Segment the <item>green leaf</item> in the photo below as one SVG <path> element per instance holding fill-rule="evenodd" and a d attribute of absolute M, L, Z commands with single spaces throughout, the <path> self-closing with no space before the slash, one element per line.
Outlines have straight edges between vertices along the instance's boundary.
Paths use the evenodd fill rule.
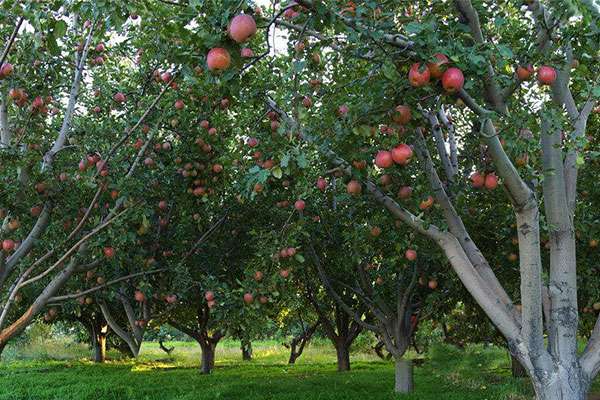
<path fill-rule="evenodd" d="M 60 20 L 56 22 L 56 23 L 53 30 L 53 35 L 57 38 L 61 37 L 65 35 L 67 31 L 67 25 L 65 21 L 61 20 Z"/>
<path fill-rule="evenodd" d="M 280 179 L 282 178 L 283 173 L 281 168 L 280 167 L 276 167 L 272 169 L 272 174 L 275 178 Z"/>

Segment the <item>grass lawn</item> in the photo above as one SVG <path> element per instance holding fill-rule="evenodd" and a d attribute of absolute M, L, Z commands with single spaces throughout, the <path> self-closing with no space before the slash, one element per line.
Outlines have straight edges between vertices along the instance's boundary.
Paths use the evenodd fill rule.
<path fill-rule="evenodd" d="M 531 399 L 531 393 L 526 381 L 511 378 L 507 353 L 497 348 L 474 346 L 462 351 L 441 345 L 431 348 L 422 365 L 415 369 L 415 394 L 403 396 L 393 394 L 394 369 L 392 363 L 382 362 L 371 354 L 357 353 L 352 354 L 352 372 L 336 373 L 335 354 L 331 346 L 321 343 L 309 347 L 293 367 L 286 364 L 288 354 L 286 349 L 274 342 L 254 343 L 254 361 L 242 363 L 238 343 L 227 341 L 219 345 L 216 369 L 212 375 L 205 376 L 198 374 L 199 348 L 195 343 L 180 342 L 170 343 L 176 347 L 171 360 L 153 343 L 146 344 L 138 361 L 116 359 L 98 366 L 85 359 L 89 352 L 83 345 L 68 343 L 47 343 L 22 349 L 8 349 L 5 360 L 0 365 L 0 400 L 164 400 L 253 399 L 301 400 L 355 399 L 484 400 L 512 400 Z M 109 353 L 115 359 L 117 354 Z"/>

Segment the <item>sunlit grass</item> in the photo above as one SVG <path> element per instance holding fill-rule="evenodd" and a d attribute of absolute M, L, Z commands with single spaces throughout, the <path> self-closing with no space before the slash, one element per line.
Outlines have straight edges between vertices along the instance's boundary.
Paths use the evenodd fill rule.
<path fill-rule="evenodd" d="M 111 351 L 109 361 L 101 366 L 88 361 L 92 352 L 84 346 L 70 343 L 68 351 L 59 348 L 67 343 L 38 343 L 13 350 L 12 359 L 0 365 L 0 400 L 118 400 L 260 400 L 264 399 L 275 400 L 393 399 L 420 400 L 523 400 L 530 397 L 527 382 L 510 378 L 509 360 L 504 350 L 492 347 L 473 346 L 464 351 L 444 346 L 434 346 L 426 356 L 422 366 L 415 368 L 416 392 L 408 396 L 398 396 L 393 393 L 394 366 L 390 363 L 382 361 L 370 353 L 352 352 L 352 372 L 337 373 L 334 348 L 326 340 L 317 340 L 308 347 L 296 365 L 287 365 L 289 353 L 279 342 L 271 341 L 253 343 L 254 359 L 249 362 L 242 361 L 238 341 L 224 341 L 217 349 L 217 363 L 212 375 L 206 376 L 199 374 L 200 348 L 195 342 L 174 342 L 165 344 L 175 348 L 170 357 L 154 343 L 145 343 L 138 360 L 124 359 Z M 36 356 L 44 355 L 44 361 Z"/>

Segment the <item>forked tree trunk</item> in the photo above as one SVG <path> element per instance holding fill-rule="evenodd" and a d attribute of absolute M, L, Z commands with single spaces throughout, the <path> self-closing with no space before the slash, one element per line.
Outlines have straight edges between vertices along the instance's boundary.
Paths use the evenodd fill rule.
<path fill-rule="evenodd" d="M 337 357 L 337 370 L 341 372 L 350 370 L 350 355 L 349 346 L 346 345 L 345 340 L 337 340 L 335 344 L 336 351 Z"/>
<path fill-rule="evenodd" d="M 215 359 L 215 348 L 216 346 L 211 343 L 206 344 L 205 342 L 200 344 L 202 351 L 201 360 L 201 364 L 200 369 L 202 374 L 210 374 L 214 367 Z"/>
<path fill-rule="evenodd" d="M 587 400 L 588 396 L 589 384 L 586 379 L 581 376 L 581 372 L 575 368 L 568 369 L 562 368 L 549 382 L 541 383 L 537 379 L 533 379 L 534 387 L 536 394 L 536 400 Z"/>
<path fill-rule="evenodd" d="M 395 360 L 395 393 L 409 393 L 413 391 L 414 384 L 413 379 L 413 366 L 412 361 L 406 359 L 400 358 Z"/>
<path fill-rule="evenodd" d="M 510 355 L 511 361 L 511 367 L 512 377 L 519 378 L 524 378 L 528 376 L 526 369 L 522 366 L 522 365 L 514 356 Z"/>

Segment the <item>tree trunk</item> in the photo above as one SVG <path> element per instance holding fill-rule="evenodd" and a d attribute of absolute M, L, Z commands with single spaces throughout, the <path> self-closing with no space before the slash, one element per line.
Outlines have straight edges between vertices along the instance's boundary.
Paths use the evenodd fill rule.
<path fill-rule="evenodd" d="M 337 368 L 339 372 L 346 371 L 350 371 L 350 357 L 349 346 L 346 345 L 345 340 L 338 340 L 335 345 L 337 357 Z"/>
<path fill-rule="evenodd" d="M 106 359 L 106 333 L 97 333 L 94 338 L 94 344 L 93 342 L 95 353 L 94 358 L 94 362 L 99 363 L 104 363 Z"/>
<path fill-rule="evenodd" d="M 514 356 L 510 355 L 511 361 L 511 365 L 512 377 L 517 378 L 524 378 L 528 376 L 526 369 L 521 365 L 521 364 Z"/>
<path fill-rule="evenodd" d="M 554 370 L 550 373 L 545 375 L 543 370 L 530 372 L 536 396 L 536 400 L 587 400 L 590 386 L 590 381 L 584 375 L 578 365 L 574 366 L 559 363 L 553 366 Z"/>
<path fill-rule="evenodd" d="M 243 361 L 251 361 L 253 352 L 252 351 L 252 345 L 251 341 L 247 340 L 242 340 L 241 343 L 242 357 Z"/>
<path fill-rule="evenodd" d="M 202 353 L 201 360 L 201 364 L 200 368 L 202 374 L 210 374 L 214 367 L 215 357 L 215 345 L 209 343 L 207 344 L 201 344 Z"/>
<path fill-rule="evenodd" d="M 4 350 L 6 346 L 6 343 L 2 343 L 1 345 L 0 343 L 0 359 L 1 361 L 1 357 Z"/>
<path fill-rule="evenodd" d="M 414 384 L 413 381 L 413 365 L 411 360 L 404 359 L 400 358 L 395 361 L 395 393 L 412 393 Z"/>
<path fill-rule="evenodd" d="M 296 352 L 296 347 L 297 346 L 293 345 L 289 347 L 291 348 L 290 355 L 288 362 L 288 364 L 295 364 L 296 359 L 301 355 Z"/>

